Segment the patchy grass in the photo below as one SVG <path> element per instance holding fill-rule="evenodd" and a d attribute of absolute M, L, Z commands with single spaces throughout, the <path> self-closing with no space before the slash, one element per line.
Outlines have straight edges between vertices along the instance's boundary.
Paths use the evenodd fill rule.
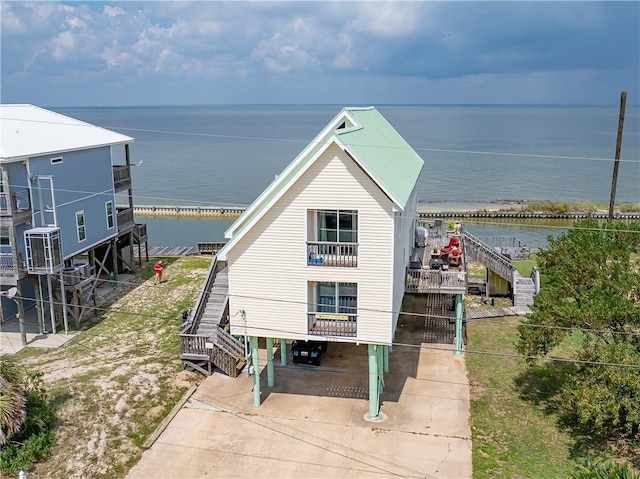
<path fill-rule="evenodd" d="M 193 305 L 209 266 L 210 258 L 193 256 L 168 261 L 164 268 L 163 283 L 153 287 L 150 266 L 145 266 L 139 275 L 141 284 L 119 285 L 112 293 L 112 304 L 104 314 L 94 322 L 82 326 L 80 334 L 61 348 L 51 350 L 26 348 L 17 355 L 21 362 L 44 373 L 43 379 L 57 410 L 58 421 L 56 433 L 57 442 L 48 461 L 37 465 L 31 477 L 100 478 L 122 478 L 142 454 L 141 444 L 157 426 L 189 387 L 203 379 L 199 374 L 182 370 L 179 358 L 179 343 L 176 331 L 181 322 L 181 312 Z"/>
<path fill-rule="evenodd" d="M 486 268 L 481 262 L 477 261 L 467 261 L 467 272 L 469 278 L 480 278 L 484 279 L 486 276 Z"/>
<path fill-rule="evenodd" d="M 591 201 L 575 202 L 554 202 L 547 200 L 541 201 L 524 201 L 520 206 L 521 211 L 527 213 L 534 213 L 541 212 L 551 214 L 586 213 L 607 212 L 610 204 Z M 614 206 L 614 213 L 631 213 L 640 212 L 640 203 L 619 203 Z"/>
<path fill-rule="evenodd" d="M 530 277 L 533 268 L 537 266 L 536 256 L 535 253 L 531 253 L 528 259 L 521 259 L 513 260 L 512 263 L 523 277 Z"/>
<path fill-rule="evenodd" d="M 473 445 L 473 462 L 474 478 L 479 479 L 500 477 L 517 478 L 555 478 L 568 477 L 574 466 L 570 458 L 571 438 L 556 427 L 555 417 L 524 396 L 516 381 L 527 369 L 525 360 L 469 353 L 465 356 L 471 385 L 471 422 Z M 469 350 L 514 353 L 513 345 L 517 335 L 516 327 L 502 322 L 469 322 L 467 329 Z"/>

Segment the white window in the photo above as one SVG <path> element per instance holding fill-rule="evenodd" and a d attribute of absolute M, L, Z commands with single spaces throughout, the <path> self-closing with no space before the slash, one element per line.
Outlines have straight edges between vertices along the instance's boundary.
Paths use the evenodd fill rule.
<path fill-rule="evenodd" d="M 113 201 L 109 201 L 105 203 L 106 216 L 107 224 L 107 229 L 112 229 L 114 226 L 114 216 L 113 205 Z"/>
<path fill-rule="evenodd" d="M 352 283 L 317 282 L 312 284 L 314 303 L 311 308 L 311 311 L 317 313 L 330 313 L 354 316 L 357 315 L 357 283 Z"/>
<path fill-rule="evenodd" d="M 358 212 L 355 210 L 325 210 L 317 212 L 317 240 L 328 242 L 354 243 L 358 243 Z"/>
<path fill-rule="evenodd" d="M 54 164 L 61 164 L 63 161 L 63 157 L 55 157 L 50 159 L 50 163 L 53 165 Z"/>
<path fill-rule="evenodd" d="M 76 212 L 76 219 L 77 231 L 78 241 L 81 242 L 85 240 L 86 238 L 85 219 L 84 215 L 84 211 L 78 211 L 80 212 Z"/>

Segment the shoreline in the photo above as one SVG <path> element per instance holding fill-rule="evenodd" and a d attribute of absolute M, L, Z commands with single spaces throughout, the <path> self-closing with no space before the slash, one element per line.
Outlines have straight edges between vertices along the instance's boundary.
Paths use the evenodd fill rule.
<path fill-rule="evenodd" d="M 468 203 L 460 202 L 433 202 L 419 203 L 417 209 L 418 216 L 426 218 L 440 217 L 447 218 L 533 218 L 556 219 L 579 219 L 591 216 L 597 219 L 608 219 L 608 210 L 590 205 L 588 212 L 575 207 L 578 203 L 553 203 L 503 200 L 505 201 Z M 246 206 L 200 206 L 178 205 L 142 205 L 133 207 L 135 216 L 158 216 L 232 218 L 240 216 L 245 210 Z M 621 211 L 618 207 L 614 213 L 614 219 L 640 219 L 640 208 L 635 208 L 629 211 Z M 532 211 L 530 206 L 540 204 L 544 207 Z M 563 208 L 552 208 L 557 204 L 561 204 Z"/>

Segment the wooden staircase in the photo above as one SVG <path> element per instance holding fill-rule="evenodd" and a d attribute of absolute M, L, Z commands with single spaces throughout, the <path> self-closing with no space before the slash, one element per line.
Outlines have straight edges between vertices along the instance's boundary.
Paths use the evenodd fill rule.
<path fill-rule="evenodd" d="M 513 295 L 513 301 L 515 310 L 517 314 L 526 314 L 531 312 L 530 306 L 534 303 L 533 297 L 536 293 L 536 288 L 533 279 L 531 278 L 522 277 L 519 273 L 514 274 Z"/>
<path fill-rule="evenodd" d="M 228 320 L 228 278 L 226 265 L 214 258 L 195 306 L 191 322 L 185 324 L 179 333 L 181 358 L 184 368 L 189 367 L 206 375 L 211 375 L 215 366 L 231 377 L 237 377 L 245 365 L 244 348 L 243 344 L 228 333 L 224 328 Z"/>
<path fill-rule="evenodd" d="M 464 248 L 470 255 L 483 264 L 490 270 L 509 281 L 512 285 L 513 291 L 513 301 L 516 314 L 526 314 L 531 312 L 530 307 L 533 303 L 533 297 L 536 293 L 536 287 L 532 278 L 524 278 L 511 263 L 511 259 L 497 252 L 491 247 L 478 238 L 465 231 L 463 235 Z"/>

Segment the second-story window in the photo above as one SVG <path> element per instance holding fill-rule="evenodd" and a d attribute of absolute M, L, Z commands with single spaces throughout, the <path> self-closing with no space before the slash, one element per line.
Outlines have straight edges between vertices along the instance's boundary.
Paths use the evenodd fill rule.
<path fill-rule="evenodd" d="M 354 243 L 358 243 L 358 212 L 355 210 L 324 210 L 317 212 L 317 240 L 329 242 Z"/>
<path fill-rule="evenodd" d="M 114 226 L 114 221 L 113 202 L 109 201 L 105 203 L 106 212 L 107 228 L 108 229 L 112 229 Z"/>
<path fill-rule="evenodd" d="M 76 219 L 77 231 L 78 241 L 81 242 L 85 240 L 86 238 L 85 219 L 84 215 L 84 211 L 78 211 L 80 212 L 76 212 Z"/>

